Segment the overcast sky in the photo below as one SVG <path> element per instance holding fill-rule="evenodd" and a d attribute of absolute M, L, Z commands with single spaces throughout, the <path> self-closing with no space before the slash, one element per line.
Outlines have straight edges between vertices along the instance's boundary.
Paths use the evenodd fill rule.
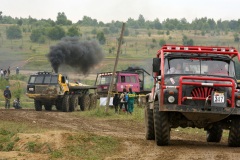
<path fill-rule="evenodd" d="M 161 22 L 167 18 L 176 18 L 180 20 L 182 18 L 186 18 L 189 23 L 196 18 L 201 18 L 203 17 L 212 18 L 215 20 L 223 19 L 221 20 L 236 20 L 240 19 L 240 0 L 0 0 L 0 11 L 3 11 L 2 15 L 6 15 L 6 16 L 27 18 L 30 16 L 33 18 L 41 19 L 42 18 L 47 19 L 49 18 L 55 21 L 57 16 L 57 12 L 64 12 L 68 19 L 73 21 L 75 24 L 78 20 L 82 20 L 83 16 L 88 16 L 99 21 L 103 21 L 105 23 L 113 21 L 111 20 L 118 21 L 116 20 L 126 22 L 130 18 L 137 20 L 140 14 L 147 20 L 154 21 L 157 17 Z"/>

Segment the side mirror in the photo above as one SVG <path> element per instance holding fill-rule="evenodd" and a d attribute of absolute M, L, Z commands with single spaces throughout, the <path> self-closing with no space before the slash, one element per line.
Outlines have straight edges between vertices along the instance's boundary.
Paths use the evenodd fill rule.
<path fill-rule="evenodd" d="M 159 58 L 153 58 L 152 71 L 155 72 L 159 72 L 160 70 L 161 59 Z"/>
<path fill-rule="evenodd" d="M 237 89 L 240 89 L 240 80 L 237 80 Z"/>

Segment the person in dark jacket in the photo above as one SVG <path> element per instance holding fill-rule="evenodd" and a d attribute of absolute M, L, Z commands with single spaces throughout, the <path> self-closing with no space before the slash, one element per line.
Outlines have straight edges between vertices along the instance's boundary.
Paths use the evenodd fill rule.
<path fill-rule="evenodd" d="M 120 110 L 124 109 L 123 110 L 124 112 L 128 112 L 128 109 L 127 102 L 124 97 L 126 96 L 127 92 L 126 87 L 125 89 L 124 87 L 123 92 L 120 96 Z"/>
<path fill-rule="evenodd" d="M 6 89 L 4 90 L 5 104 L 5 108 L 8 109 L 10 108 L 10 102 L 11 96 L 11 92 L 8 85 L 7 87 L 6 85 Z"/>
<path fill-rule="evenodd" d="M 118 94 L 115 94 L 113 100 L 113 104 L 115 108 L 115 113 L 119 113 L 119 107 L 118 109 L 119 103 L 119 98 Z"/>

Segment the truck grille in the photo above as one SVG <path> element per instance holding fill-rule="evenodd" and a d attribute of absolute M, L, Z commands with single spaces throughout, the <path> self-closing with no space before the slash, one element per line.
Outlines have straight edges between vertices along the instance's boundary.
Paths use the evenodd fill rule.
<path fill-rule="evenodd" d="M 191 93 L 191 96 L 194 97 L 200 97 L 205 98 L 209 96 L 210 94 L 211 96 L 212 91 L 214 91 L 217 89 L 210 87 L 196 87 L 198 88 L 194 88 Z"/>

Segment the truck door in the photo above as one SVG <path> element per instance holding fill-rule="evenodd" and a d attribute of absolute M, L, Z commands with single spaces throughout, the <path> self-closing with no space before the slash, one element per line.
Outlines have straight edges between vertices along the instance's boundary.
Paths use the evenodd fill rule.
<path fill-rule="evenodd" d="M 134 74 L 132 75 L 130 75 L 130 79 L 132 86 L 132 91 L 135 92 L 140 92 L 140 85 L 139 78 L 137 74 L 136 75 Z"/>
<path fill-rule="evenodd" d="M 60 84 L 62 87 L 64 91 L 64 93 L 68 91 L 69 91 L 68 82 L 67 78 L 64 76 L 59 76 L 60 78 Z"/>

